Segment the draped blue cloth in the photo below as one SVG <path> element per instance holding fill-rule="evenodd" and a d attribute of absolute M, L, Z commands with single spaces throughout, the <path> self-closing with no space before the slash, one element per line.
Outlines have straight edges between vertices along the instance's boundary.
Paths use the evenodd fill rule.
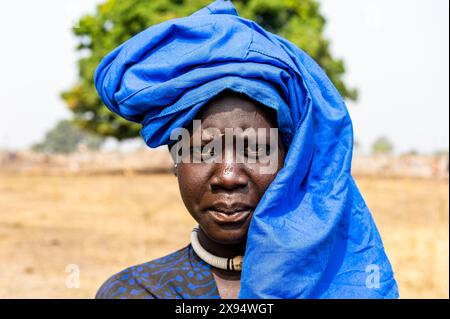
<path fill-rule="evenodd" d="M 306 53 L 284 38 L 266 31 L 255 22 L 239 17 L 231 1 L 218 0 L 190 16 L 172 20 L 150 27 L 119 46 L 103 59 L 95 73 L 95 84 L 101 98 L 110 110 L 126 119 L 143 124 L 141 134 L 149 147 L 156 147 L 170 143 L 170 134 L 173 129 L 186 126 L 204 104 L 223 90 L 228 89 L 245 94 L 267 107 L 275 109 L 278 115 L 278 126 L 285 144 L 289 146 L 284 165 L 263 196 L 255 210 L 249 229 L 241 281 L 240 298 L 398 298 L 398 289 L 377 228 L 351 174 L 353 139 L 352 123 L 343 99 L 323 71 Z"/>

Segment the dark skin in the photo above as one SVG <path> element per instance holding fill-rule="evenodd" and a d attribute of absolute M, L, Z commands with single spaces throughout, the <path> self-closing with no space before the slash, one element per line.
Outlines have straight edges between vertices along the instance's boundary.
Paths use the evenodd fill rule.
<path fill-rule="evenodd" d="M 253 163 L 237 163 L 235 155 L 227 156 L 227 150 L 223 149 L 222 158 L 222 163 L 179 163 L 176 171 L 181 195 L 187 210 L 198 223 L 200 228 L 198 236 L 200 244 L 208 251 L 214 255 L 227 258 L 244 255 L 245 251 L 248 228 L 254 211 L 264 193 L 284 164 L 285 150 L 278 135 L 278 164 L 273 174 L 261 174 L 259 167 L 268 165 L 257 161 Z M 230 91 L 226 91 L 208 103 L 195 118 L 201 120 L 201 131 L 211 127 L 219 129 L 221 133 L 225 134 L 225 128 L 240 128 L 244 130 L 248 128 L 265 128 L 269 134 L 269 129 L 277 127 L 275 115 L 269 111 L 267 107 L 259 105 L 251 99 Z M 236 271 L 227 271 L 212 267 L 212 272 L 222 299 L 236 299 L 239 293 L 241 272 Z M 271 142 L 268 135 L 267 141 L 260 141 L 267 144 Z M 193 136 L 191 128 L 190 133 L 192 146 Z M 235 141 L 233 148 L 237 147 Z"/>

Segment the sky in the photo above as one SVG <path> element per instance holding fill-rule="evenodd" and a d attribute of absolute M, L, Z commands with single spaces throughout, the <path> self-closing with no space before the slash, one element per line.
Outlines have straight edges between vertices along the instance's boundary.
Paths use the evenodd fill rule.
<path fill-rule="evenodd" d="M 354 128 L 355 139 L 361 143 L 363 152 L 368 152 L 372 143 L 380 136 L 386 136 L 391 140 L 397 152 L 404 152 L 414 150 L 426 153 L 449 148 L 449 2 L 444 0 L 321 0 L 321 11 L 327 20 L 326 35 L 330 40 L 333 55 L 344 60 L 347 70 L 345 81 L 359 91 L 359 101 L 347 103 Z M 2 42 L 0 52 L 0 149 L 22 149 L 42 140 L 46 132 L 62 119 L 70 118 L 71 114 L 60 97 L 60 93 L 76 82 L 77 72 L 76 62 L 79 56 L 75 49 L 77 41 L 70 30 L 80 16 L 94 11 L 97 4 L 104 0 L 18 0 L 14 1 L 2 1 L 0 5 L 0 38 Z"/>

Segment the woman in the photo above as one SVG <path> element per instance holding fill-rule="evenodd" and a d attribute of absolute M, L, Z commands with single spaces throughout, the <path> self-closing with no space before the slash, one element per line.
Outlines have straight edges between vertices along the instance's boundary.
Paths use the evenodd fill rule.
<path fill-rule="evenodd" d="M 211 255 L 227 258 L 244 255 L 247 233 L 252 214 L 260 199 L 282 165 L 284 157 L 283 146 L 280 142 L 278 150 L 277 169 L 270 174 L 259 174 L 260 161 L 241 163 L 234 161 L 216 161 L 219 163 L 193 163 L 192 158 L 200 155 L 201 148 L 197 151 L 191 149 L 188 160 L 178 162 L 175 173 L 178 178 L 181 195 L 187 209 L 200 226 L 196 234 L 199 247 L 195 246 L 196 241 L 179 251 L 164 258 L 134 267 L 113 277 L 98 293 L 98 297 L 127 297 L 182 298 L 207 297 L 237 298 L 240 286 L 240 271 L 233 269 L 220 269 L 218 265 L 212 267 L 200 258 L 202 248 L 208 252 L 206 259 Z M 226 129 L 268 129 L 276 127 L 276 119 L 272 111 L 244 96 L 236 94 L 231 91 L 224 91 L 207 104 L 196 117 L 205 129 L 214 127 L 223 135 Z M 264 155 L 261 150 L 246 144 L 240 153 L 247 157 Z M 190 123 L 189 145 L 193 145 L 192 123 Z M 237 155 L 235 142 L 231 149 L 225 150 Z M 212 150 L 218 153 L 222 150 Z M 118 294 L 119 289 L 124 292 Z"/>
<path fill-rule="evenodd" d="M 188 17 L 171 20 L 143 31 L 110 53 L 98 67 L 95 77 L 96 88 L 108 108 L 126 119 L 142 123 L 142 135 L 148 146 L 171 145 L 181 194 L 187 209 L 200 225 L 191 235 L 191 244 L 169 256 L 125 270 L 109 279 L 97 293 L 98 298 L 335 298 L 397 298 L 398 291 L 391 267 L 372 217 L 350 173 L 353 141 L 352 124 L 342 98 L 317 64 L 301 50 L 287 40 L 266 31 L 253 22 L 239 17 L 230 1 L 218 1 Z M 193 141 L 197 130 L 207 133 L 208 128 L 216 128 L 215 142 L 226 139 L 226 129 L 263 129 L 270 132 L 267 142 L 258 135 L 256 144 L 247 142 L 243 157 L 257 162 L 237 161 L 239 133 L 233 136 L 233 147 L 226 147 L 218 157 L 213 153 L 222 148 L 189 147 L 188 157 L 183 150 L 184 143 Z M 184 142 L 174 142 L 174 136 L 182 128 L 190 129 Z M 193 161 L 199 154 L 221 159 L 219 162 Z M 262 164 L 268 157 L 271 169 L 266 170 Z M 195 128 L 196 119 L 202 122 Z"/>

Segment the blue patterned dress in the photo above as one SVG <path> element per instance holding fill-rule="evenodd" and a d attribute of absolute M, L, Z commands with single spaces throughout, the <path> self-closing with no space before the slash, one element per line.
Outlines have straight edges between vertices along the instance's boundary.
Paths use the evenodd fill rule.
<path fill-rule="evenodd" d="M 161 258 L 142 264 L 130 267 L 114 275 L 110 278 L 101 286 L 96 295 L 96 299 L 196 299 L 201 298 L 220 299 L 220 297 L 215 280 L 211 272 L 211 266 L 201 260 L 193 250 L 191 244 L 179 250 Z"/>

